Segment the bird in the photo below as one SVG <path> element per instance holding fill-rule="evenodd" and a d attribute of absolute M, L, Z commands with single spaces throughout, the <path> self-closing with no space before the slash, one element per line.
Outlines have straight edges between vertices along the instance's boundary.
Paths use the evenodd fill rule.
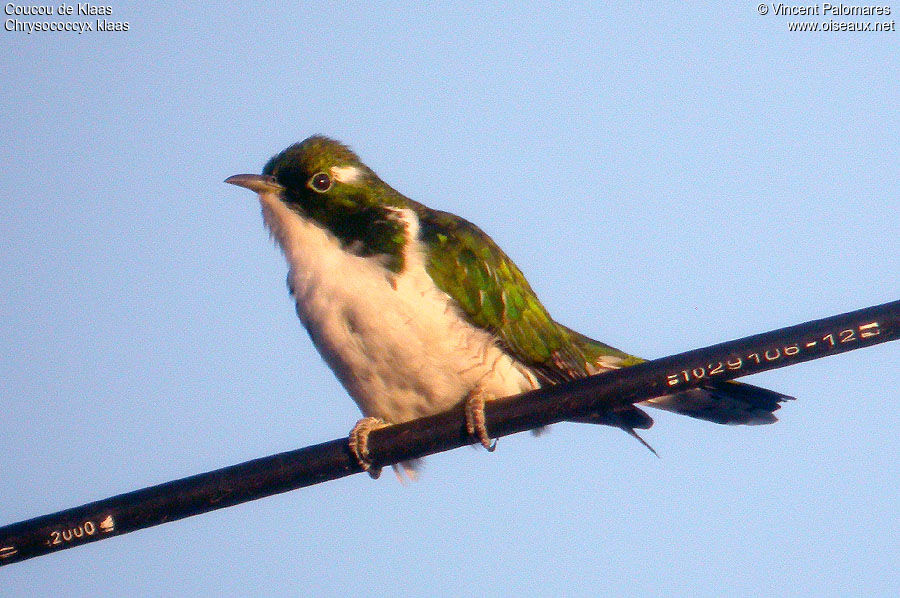
<path fill-rule="evenodd" d="M 484 410 L 485 402 L 639 363 L 644 360 L 582 334 L 554 320 L 513 261 L 485 232 L 460 216 L 427 207 L 389 186 L 344 143 L 316 134 L 281 151 L 268 160 L 260 174 L 237 174 L 224 181 L 257 192 L 265 225 L 285 256 L 288 268 L 287 282 L 298 316 L 316 348 L 364 414 L 348 435 L 349 448 L 362 469 L 377 478 L 380 471 L 369 455 L 368 436 L 373 430 L 464 406 L 467 430 L 475 443 L 494 450 Z M 774 413 L 790 396 L 748 384 L 728 380 L 615 408 L 577 421 L 619 427 L 653 450 L 637 433 L 654 423 L 643 407 L 651 407 L 721 424 L 765 424 L 777 421 Z M 392 465 L 399 479 L 415 479 L 418 460 Z"/>

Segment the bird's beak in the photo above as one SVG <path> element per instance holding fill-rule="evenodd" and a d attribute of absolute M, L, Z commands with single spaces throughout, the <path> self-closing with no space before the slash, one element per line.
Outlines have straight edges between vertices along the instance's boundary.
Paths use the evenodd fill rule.
<path fill-rule="evenodd" d="M 279 193 L 284 190 L 284 187 L 276 181 L 275 177 L 267 175 L 243 174 L 229 176 L 224 182 L 247 188 L 260 194 L 267 193 Z"/>

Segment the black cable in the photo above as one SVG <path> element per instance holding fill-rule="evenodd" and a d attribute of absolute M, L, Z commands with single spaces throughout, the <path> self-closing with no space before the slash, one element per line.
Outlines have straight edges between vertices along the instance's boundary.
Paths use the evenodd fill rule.
<path fill-rule="evenodd" d="M 900 300 L 716 345 L 487 403 L 485 412 L 491 436 L 499 437 L 590 414 L 603 413 L 618 405 L 630 404 L 715 381 L 726 380 L 897 339 L 900 335 Z M 340 439 L 251 461 L 138 490 L 0 528 L 0 566 L 90 542 L 360 472 L 360 467 L 348 448 L 347 439 Z M 386 465 L 468 445 L 474 441 L 467 433 L 462 407 L 449 412 L 372 431 L 369 440 L 370 454 L 375 465 Z"/>

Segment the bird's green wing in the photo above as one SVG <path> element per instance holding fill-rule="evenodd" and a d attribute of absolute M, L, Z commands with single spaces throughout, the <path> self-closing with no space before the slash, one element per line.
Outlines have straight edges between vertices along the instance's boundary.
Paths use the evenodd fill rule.
<path fill-rule="evenodd" d="M 422 240 L 428 248 L 428 271 L 437 286 L 454 298 L 472 323 L 497 334 L 498 340 L 515 358 L 529 366 L 545 381 L 557 382 L 639 363 L 643 360 L 585 336 L 553 321 L 516 265 L 489 237 L 474 225 L 451 214 L 427 210 L 420 215 Z M 776 419 L 772 413 L 787 396 L 749 385 L 730 381 L 654 399 L 640 403 L 719 423 L 770 423 Z M 573 421 L 612 425 L 626 430 L 647 446 L 633 430 L 649 428 L 654 421 L 637 406 L 617 406 L 612 411 L 601 410 Z"/>
<path fill-rule="evenodd" d="M 621 363 L 630 358 L 627 354 L 587 338 L 553 321 L 519 269 L 488 235 L 466 220 L 448 213 L 425 209 L 419 214 L 421 239 L 428 249 L 427 269 L 435 284 L 453 298 L 472 323 L 497 334 L 499 341 L 514 357 L 533 368 L 546 379 L 556 381 L 580 377 L 598 371 L 595 365 L 604 358 L 616 361 L 616 367 L 632 364 Z"/>

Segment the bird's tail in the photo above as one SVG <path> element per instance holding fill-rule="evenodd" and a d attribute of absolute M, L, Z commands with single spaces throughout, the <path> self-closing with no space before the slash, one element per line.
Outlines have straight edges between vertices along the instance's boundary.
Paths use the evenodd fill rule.
<path fill-rule="evenodd" d="M 636 433 L 634 429 L 646 429 L 652 427 L 653 419 L 640 407 L 653 407 L 720 424 L 743 425 L 769 424 L 778 420 L 774 414 L 782 402 L 794 399 L 789 396 L 753 385 L 732 381 L 724 381 L 709 384 L 702 387 L 650 399 L 637 404 L 619 407 L 612 411 L 601 411 L 576 420 L 580 422 L 610 425 L 621 428 L 648 446 Z M 588 373 L 595 373 L 635 365 L 643 360 L 585 336 L 573 330 L 564 327 L 588 361 Z"/>
<path fill-rule="evenodd" d="M 720 383 L 656 398 L 640 403 L 641 406 L 653 407 L 720 424 L 743 425 L 769 424 L 778 420 L 773 412 L 780 408 L 780 403 L 794 398 L 763 388 L 748 384 L 732 381 L 726 381 Z"/>
<path fill-rule="evenodd" d="M 740 425 L 770 424 L 778 420 L 773 412 L 780 408 L 780 403 L 794 398 L 764 388 L 732 381 L 725 382 L 659 397 L 639 403 L 641 407 L 649 406 L 721 424 Z M 629 405 L 610 411 L 603 411 L 573 420 L 577 422 L 609 425 L 623 429 L 657 456 L 656 451 L 634 430 L 651 428 L 654 419 L 636 405 Z"/>

